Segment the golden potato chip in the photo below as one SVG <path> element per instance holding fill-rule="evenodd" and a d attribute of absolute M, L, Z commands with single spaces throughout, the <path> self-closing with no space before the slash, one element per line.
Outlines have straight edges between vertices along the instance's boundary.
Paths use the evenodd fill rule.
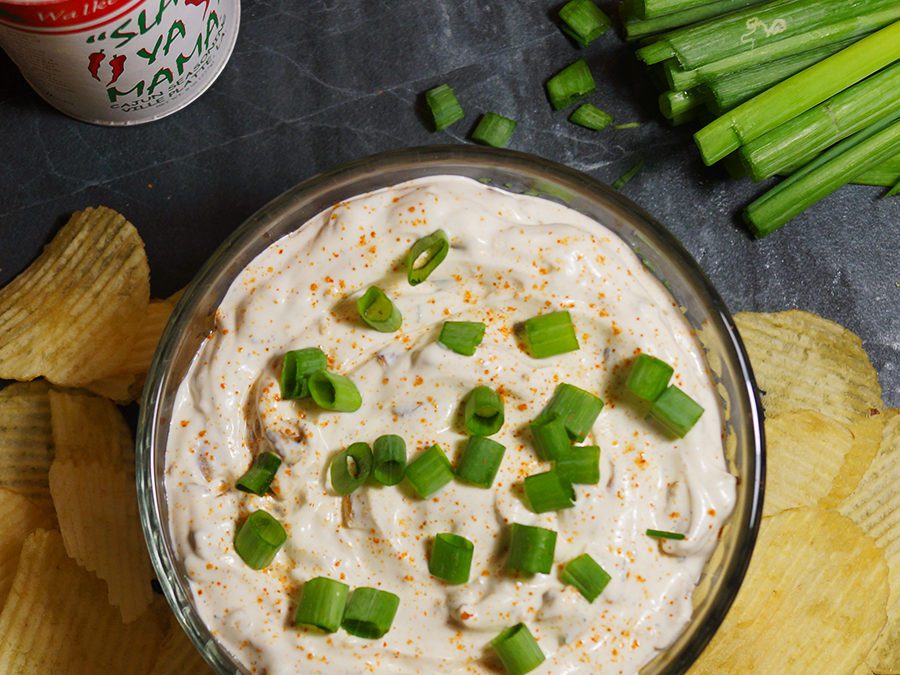
<path fill-rule="evenodd" d="M 26 496 L 35 501 L 49 506 L 50 500 L 48 473 L 54 454 L 51 426 L 50 405 L 48 396 L 49 386 L 43 379 L 31 382 L 11 384 L 0 390 L 0 487 L 13 490 Z"/>
<path fill-rule="evenodd" d="M 853 443 L 853 435 L 845 426 L 816 412 L 805 410 L 769 417 L 765 421 L 767 470 L 764 515 L 772 515 L 789 508 L 814 505 L 827 494 L 833 481 L 838 474 Z"/>
<path fill-rule="evenodd" d="M 834 480 L 828 494 L 819 501 L 819 507 L 837 509 L 854 490 L 877 453 L 887 415 L 883 414 L 876 414 L 861 419 L 854 423 L 850 428 L 853 438 L 853 444 Z"/>
<path fill-rule="evenodd" d="M 882 408 L 881 392 L 876 373 L 857 335 L 835 323 L 808 312 L 792 310 L 778 313 L 737 313 L 735 320 L 749 355 L 757 382 L 763 393 L 763 403 L 767 415 L 774 416 L 797 410 L 815 410 L 848 426 L 869 413 L 870 409 Z"/>
<path fill-rule="evenodd" d="M 764 519 L 748 573 L 733 605 L 712 641 L 692 668 L 693 673 L 851 673 L 864 659 L 884 621 L 887 596 L 887 568 L 880 549 L 853 521 L 833 511 L 800 508 L 788 510 Z"/>
<path fill-rule="evenodd" d="M 50 507 L 38 504 L 12 491 L 0 489 L 0 550 L 0 608 L 4 603 L 15 574 L 22 545 L 27 536 L 38 528 L 49 529 L 56 526 L 55 517 Z"/>
<path fill-rule="evenodd" d="M 110 400 L 82 391 L 50 391 L 49 396 L 53 442 L 56 460 L 77 462 L 105 463 L 117 467 L 121 465 L 132 466 L 134 461 L 131 433 L 120 411 Z"/>
<path fill-rule="evenodd" d="M 895 411 L 886 411 L 882 439 L 878 452 L 856 488 L 840 508 L 841 512 L 852 519 L 884 549 L 890 570 L 890 599 L 886 623 L 866 660 L 875 673 L 900 673 L 900 486 L 900 415 Z"/>
<path fill-rule="evenodd" d="M 128 355 L 115 373 L 87 384 L 85 388 L 120 403 L 129 403 L 140 396 L 144 381 L 161 335 L 174 306 L 167 301 L 153 301 L 148 306 L 144 317 L 132 342 Z"/>
<path fill-rule="evenodd" d="M 213 672 L 209 666 L 189 639 L 182 628 L 172 615 L 169 627 L 160 649 L 159 655 L 151 671 L 152 675 L 178 675 L 183 674 L 200 675 Z"/>
<path fill-rule="evenodd" d="M 104 206 L 75 213 L 33 264 L 0 291 L 0 378 L 28 380 L 43 376 L 52 382 L 69 386 L 77 386 L 114 373 L 127 356 L 133 336 L 149 302 L 149 270 L 143 243 L 134 226 L 118 213 Z"/>
<path fill-rule="evenodd" d="M 162 636 L 154 620 L 143 620 L 124 625 L 117 610 L 106 603 L 103 583 L 66 556 L 60 534 L 55 531 L 37 530 L 27 538 L 22 548 L 18 569 L 0 618 L 0 672 L 21 675 L 44 675 L 62 673 L 69 675 L 106 673 L 143 675 L 148 672 Z"/>

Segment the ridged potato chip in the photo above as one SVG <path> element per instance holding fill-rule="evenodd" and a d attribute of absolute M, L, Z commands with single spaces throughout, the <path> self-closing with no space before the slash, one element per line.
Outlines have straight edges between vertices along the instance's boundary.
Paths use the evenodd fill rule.
<path fill-rule="evenodd" d="M 134 478 L 134 456 L 130 432 L 119 410 L 108 400 L 83 392 L 54 392 L 50 395 L 53 433 L 56 455 L 49 473 L 50 488 L 66 550 L 77 562 L 107 582 L 110 603 L 119 607 L 124 621 L 132 621 L 145 611 L 152 600 L 151 581 L 153 577 L 138 515 Z"/>
<path fill-rule="evenodd" d="M 149 302 L 149 269 L 143 243 L 134 226 L 121 215 L 105 206 L 75 213 L 33 264 L 0 291 L 0 379 L 30 380 L 42 376 L 55 383 L 68 386 L 78 386 L 114 373 L 127 357 L 131 342 Z"/>
<path fill-rule="evenodd" d="M 859 420 L 849 428 L 853 436 L 853 444 L 834 480 L 828 494 L 820 500 L 819 507 L 837 509 L 855 489 L 878 451 L 886 419 L 889 415 L 879 413 Z"/>
<path fill-rule="evenodd" d="M 851 673 L 863 661 L 884 621 L 888 590 L 887 569 L 881 550 L 852 520 L 833 511 L 800 508 L 791 509 L 763 519 L 757 544 L 746 577 L 734 603 L 720 628 L 690 672 L 715 674 L 730 673 Z"/>
<path fill-rule="evenodd" d="M 0 618 L 0 672 L 19 675 L 84 674 L 145 675 L 150 669 L 155 653 L 162 638 L 161 632 L 148 612 L 146 620 L 123 624 L 118 611 L 106 603 L 103 583 L 66 556 L 60 533 L 55 531 L 37 530 L 27 538 L 22 548 L 18 569 Z"/>
<path fill-rule="evenodd" d="M 784 510 L 801 506 L 813 506 L 829 492 L 832 482 L 837 476 L 853 443 L 853 434 L 844 425 L 816 412 L 805 410 L 768 417 L 765 424 L 767 442 L 766 453 L 767 466 L 764 516 L 773 515 Z"/>
<path fill-rule="evenodd" d="M 795 310 L 773 313 L 737 313 L 735 321 L 748 352 L 757 383 L 763 392 L 763 404 L 767 415 L 773 416 L 799 410 L 814 410 L 849 426 L 860 418 L 868 415 L 870 410 L 882 408 L 881 391 L 876 372 L 862 346 L 860 338 L 842 326 L 811 313 Z"/>
<path fill-rule="evenodd" d="M 175 675 L 186 674 L 195 675 L 212 674 L 212 670 L 199 653 L 170 612 L 171 620 L 156 661 L 150 675 Z"/>
<path fill-rule="evenodd" d="M 161 335 L 171 314 L 173 307 L 168 301 L 152 301 L 148 306 L 144 317 L 132 342 L 128 355 L 115 373 L 86 384 L 85 388 L 122 404 L 131 402 L 140 396 L 144 381 Z"/>
<path fill-rule="evenodd" d="M 0 390 L 0 488 L 7 488 L 24 495 L 35 501 L 50 506 L 50 497 L 48 479 L 49 468 L 54 456 L 49 397 L 49 386 L 43 379 L 31 382 L 11 384 Z"/>
<path fill-rule="evenodd" d="M 890 573 L 890 597 L 887 615 L 887 621 L 865 661 L 875 673 L 900 673 L 900 414 L 896 411 L 886 411 L 882 440 L 877 454 L 856 488 L 841 507 L 840 511 L 852 519 L 882 547 L 886 554 Z"/>
<path fill-rule="evenodd" d="M 4 604 L 17 569 L 21 549 L 26 537 L 38 528 L 49 529 L 56 527 L 56 519 L 51 509 L 47 506 L 38 504 L 14 492 L 4 489 L 0 489 L 0 550 L 0 608 Z"/>

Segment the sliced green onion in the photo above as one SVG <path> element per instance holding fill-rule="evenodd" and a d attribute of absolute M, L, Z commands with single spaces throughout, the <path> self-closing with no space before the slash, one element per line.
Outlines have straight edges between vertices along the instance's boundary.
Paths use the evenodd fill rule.
<path fill-rule="evenodd" d="M 284 355 L 280 380 L 281 399 L 286 400 L 304 398 L 309 395 L 308 382 L 309 376 L 316 372 L 327 368 L 327 360 L 325 354 L 319 348 L 307 348 L 305 349 L 289 351 Z"/>
<path fill-rule="evenodd" d="M 384 485 L 390 486 L 398 484 L 403 478 L 406 470 L 406 460 L 407 454 L 405 441 L 398 435 L 384 435 L 376 439 L 373 445 L 373 467 L 372 474 L 376 481 Z"/>
<path fill-rule="evenodd" d="M 472 390 L 467 397 L 464 409 L 464 418 L 465 426 L 470 434 L 480 436 L 489 436 L 495 434 L 502 426 L 505 420 L 503 403 L 496 391 L 486 386 L 481 385 Z"/>
<path fill-rule="evenodd" d="M 590 103 L 585 103 L 576 108 L 569 117 L 569 121 L 586 128 L 599 131 L 607 127 L 613 120 L 612 116 Z"/>
<path fill-rule="evenodd" d="M 467 356 L 472 356 L 475 352 L 477 346 L 481 344 L 485 331 L 485 324 L 481 322 L 457 321 L 444 321 L 438 341 L 452 351 Z"/>
<path fill-rule="evenodd" d="M 568 562 L 560 575 L 560 580 L 564 583 L 575 587 L 590 604 L 603 592 L 611 579 L 610 575 L 589 555 L 585 553 Z"/>
<path fill-rule="evenodd" d="M 561 70 L 547 81 L 546 88 L 552 106 L 558 110 L 567 106 L 586 95 L 596 90 L 596 84 L 588 66 L 583 59 L 579 59 Z"/>
<path fill-rule="evenodd" d="M 523 337 L 527 351 L 533 358 L 545 358 L 568 352 L 579 350 L 579 345 L 572 320 L 568 311 L 563 310 L 533 317 L 525 321 L 523 325 Z"/>
<path fill-rule="evenodd" d="M 523 622 L 505 629 L 490 642 L 491 646 L 501 661 L 508 675 L 523 675 L 535 669 L 544 662 L 545 657 L 539 645 Z"/>
<path fill-rule="evenodd" d="M 443 450 L 437 445 L 432 445 L 407 466 L 405 477 L 416 492 L 422 498 L 427 498 L 439 490 L 453 479 L 452 467 Z"/>
<path fill-rule="evenodd" d="M 748 5 L 759 4 L 765 0 L 714 0 L 697 7 L 649 19 L 641 18 L 638 13 L 634 11 L 633 4 L 626 1 L 620 5 L 626 36 L 629 41 L 645 36 L 696 23 L 710 18 L 719 16 Z"/>
<path fill-rule="evenodd" d="M 550 401 L 541 413 L 539 419 L 556 414 L 563 419 L 568 436 L 577 442 L 582 442 L 586 438 L 603 407 L 603 401 L 591 393 L 567 383 L 561 383 L 556 388 Z"/>
<path fill-rule="evenodd" d="M 358 442 L 352 444 L 333 458 L 330 467 L 330 475 L 332 487 L 336 493 L 343 496 L 351 494 L 366 481 L 371 472 L 373 463 L 373 456 L 372 451 L 366 443 Z"/>
<path fill-rule="evenodd" d="M 509 551 L 506 563 L 506 567 L 511 570 L 532 574 L 537 573 L 549 573 L 552 567 L 557 536 L 555 531 L 539 527 L 513 523 L 511 529 Z"/>
<path fill-rule="evenodd" d="M 625 384 L 627 390 L 639 398 L 650 402 L 655 401 L 666 388 L 674 372 L 672 367 L 658 358 L 645 354 L 640 354 L 634 361 Z"/>
<path fill-rule="evenodd" d="M 507 146 L 514 132 L 517 125 L 516 121 L 493 112 L 487 112 L 482 117 L 472 134 L 472 140 L 482 144 L 498 148 L 502 148 Z"/>
<path fill-rule="evenodd" d="M 646 529 L 646 535 L 651 537 L 668 539 L 675 540 L 685 540 L 685 534 L 666 531 L 651 529 Z"/>
<path fill-rule="evenodd" d="M 552 470 L 526 477 L 523 484 L 526 498 L 532 511 L 539 513 L 561 510 L 574 507 L 575 494 L 571 484 L 562 478 L 556 470 Z"/>
<path fill-rule="evenodd" d="M 612 183 L 612 188 L 618 190 L 625 186 L 644 166 L 644 161 L 640 160 Z"/>
<path fill-rule="evenodd" d="M 614 128 L 618 130 L 622 130 L 636 128 L 638 128 L 642 125 L 638 122 L 627 122 L 623 123 L 614 125 Z"/>
<path fill-rule="evenodd" d="M 407 255 L 406 264 L 408 283 L 413 286 L 425 281 L 447 256 L 450 247 L 448 235 L 440 228 L 431 234 L 421 238 L 414 243 Z"/>
<path fill-rule="evenodd" d="M 312 626 L 330 633 L 337 631 L 341 624 L 341 620 L 344 614 L 349 588 L 346 584 L 324 577 L 315 577 L 304 583 L 294 618 L 295 625 L 303 625 Z"/>
<path fill-rule="evenodd" d="M 451 87 L 445 83 L 429 90 L 425 94 L 426 101 L 433 115 L 436 131 L 441 131 L 464 117 L 464 113 Z"/>
<path fill-rule="evenodd" d="M 354 412 L 360 408 L 362 401 L 361 396 L 357 388 L 350 378 L 323 370 L 315 373 L 309 377 L 308 384 L 311 396 L 317 405 L 326 410 L 342 412 Z"/>
<path fill-rule="evenodd" d="M 393 593 L 369 587 L 357 587 L 353 592 L 344 610 L 341 626 L 346 632 L 354 636 L 369 639 L 378 639 L 385 635 L 390 629 L 399 606 L 399 597 Z"/>
<path fill-rule="evenodd" d="M 611 24 L 610 19 L 597 6 L 592 0 L 569 0 L 559 11 L 559 17 L 563 23 L 562 30 L 584 48 L 607 31 Z"/>
<path fill-rule="evenodd" d="M 451 584 L 463 584 L 468 582 L 469 578 L 474 549 L 474 544 L 469 540 L 461 536 L 450 533 L 440 533 L 435 536 L 432 546 L 431 555 L 428 566 L 430 574 Z"/>
<path fill-rule="evenodd" d="M 658 397 L 651 407 L 649 413 L 655 419 L 671 433 L 678 437 L 684 437 L 696 423 L 704 411 L 702 407 L 675 385 L 671 385 Z"/>
<path fill-rule="evenodd" d="M 356 302 L 356 308 L 363 321 L 371 327 L 381 332 L 393 332 L 398 330 L 402 323 L 402 316 L 400 311 L 383 290 L 375 286 L 371 286 Z"/>
<path fill-rule="evenodd" d="M 575 446 L 566 448 L 561 456 L 556 458 L 555 467 L 561 478 L 573 484 L 598 484 L 600 476 L 599 467 L 600 448 L 596 446 Z"/>
<path fill-rule="evenodd" d="M 528 425 L 531 431 L 534 446 L 540 459 L 547 461 L 558 459 L 570 446 L 570 439 L 565 426 L 565 420 L 558 414 L 554 413 L 547 415 L 542 415 Z"/>
<path fill-rule="evenodd" d="M 501 464 L 506 448 L 501 444 L 491 439 L 481 436 L 471 436 L 468 440 L 462 454 L 456 473 L 457 478 L 467 483 L 484 488 L 491 487 Z"/>
<path fill-rule="evenodd" d="M 262 569 L 269 565 L 286 540 L 287 536 L 283 527 L 275 518 L 265 511 L 257 510 L 251 514 L 237 530 L 234 541 L 235 550 L 245 563 L 251 568 L 257 570 Z"/>
<path fill-rule="evenodd" d="M 266 494 L 282 462 L 281 458 L 277 454 L 270 452 L 262 452 L 256 456 L 250 468 L 238 479 L 236 486 L 239 490 L 261 496 Z"/>

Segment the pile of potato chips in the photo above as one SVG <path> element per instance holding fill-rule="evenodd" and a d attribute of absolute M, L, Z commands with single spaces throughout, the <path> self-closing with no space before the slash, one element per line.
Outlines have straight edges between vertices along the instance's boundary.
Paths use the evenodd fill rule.
<path fill-rule="evenodd" d="M 149 270 L 142 240 L 134 227 L 119 214 L 103 207 L 76 213 L 31 266 L 0 292 L 0 378 L 19 380 L 0 391 L 0 673 L 201 673 L 209 670 L 152 586 L 153 574 L 139 522 L 134 477 L 134 447 L 130 429 L 114 402 L 132 402 L 140 393 L 156 345 L 174 302 L 149 300 Z"/>
<path fill-rule="evenodd" d="M 150 360 L 175 302 L 149 300 L 149 265 L 137 230 L 116 212 L 102 207 L 77 213 L 26 271 L 0 291 L 0 378 L 18 380 L 0 392 L 0 673 L 201 673 L 209 670 L 152 586 L 153 574 L 140 528 L 135 491 L 133 439 L 116 403 L 129 403 L 139 396 Z M 773 314 L 740 314 L 735 317 L 751 357 L 767 414 L 768 463 L 765 514 L 748 576 L 721 628 L 691 672 L 699 673 L 900 673 L 900 414 L 883 408 L 877 376 L 855 334 L 807 312 L 791 311 Z"/>

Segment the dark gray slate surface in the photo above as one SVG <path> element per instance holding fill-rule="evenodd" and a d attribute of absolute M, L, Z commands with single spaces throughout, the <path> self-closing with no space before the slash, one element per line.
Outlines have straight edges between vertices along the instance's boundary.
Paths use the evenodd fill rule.
<path fill-rule="evenodd" d="M 576 50 L 551 21 L 555 3 L 472 0 L 275 0 L 245 2 L 238 44 L 229 65 L 211 90 L 188 108 L 162 121 L 129 129 L 97 128 L 65 117 L 40 102 L 5 56 L 0 60 L 0 285 L 22 270 L 73 210 L 102 203 L 122 211 L 137 225 L 146 242 L 156 294 L 165 295 L 184 285 L 222 239 L 260 206 L 299 181 L 339 163 L 387 149 L 433 143 L 462 142 L 482 111 L 493 110 L 520 120 L 511 147 L 562 162 L 610 183 L 641 158 L 647 167 L 622 191 L 673 230 L 706 270 L 733 311 L 804 308 L 844 324 L 860 335 L 878 370 L 888 404 L 900 404 L 900 198 L 879 199 L 882 189 L 853 186 L 839 191 L 763 242 L 751 241 L 734 217 L 737 210 L 761 190 L 747 181 L 735 182 L 701 165 L 686 129 L 673 130 L 659 123 L 653 109 L 654 98 L 627 47 L 611 33 L 586 50 Z M 600 88 L 591 99 L 622 122 L 641 121 L 640 128 L 596 133 L 573 126 L 547 104 L 541 83 L 551 74 L 582 54 L 589 61 Z M 453 85 L 468 114 L 447 133 L 432 134 L 415 108 L 420 92 L 443 81 Z"/>

